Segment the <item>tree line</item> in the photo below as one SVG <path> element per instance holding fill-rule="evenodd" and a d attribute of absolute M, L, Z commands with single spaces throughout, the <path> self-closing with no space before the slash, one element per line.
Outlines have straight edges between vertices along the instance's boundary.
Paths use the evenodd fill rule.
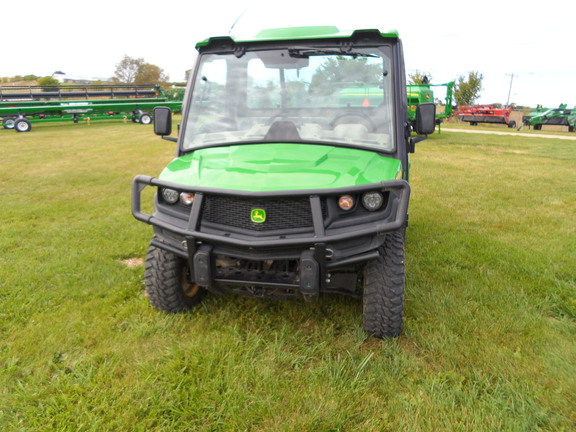
<path fill-rule="evenodd" d="M 164 85 L 168 83 L 170 77 L 159 66 L 148 63 L 142 58 L 133 58 L 125 54 L 121 61 L 116 64 L 114 75 L 106 82 L 117 84 L 155 84 Z M 4 83 L 8 83 L 16 81 L 36 82 L 38 86 L 49 87 L 57 86 L 61 83 L 52 76 L 41 77 L 34 75 L 27 75 L 23 76 L 18 76 L 11 78 L 0 78 L 0 82 Z"/>
<path fill-rule="evenodd" d="M 153 84 L 166 85 L 169 80 L 169 76 L 159 66 L 148 63 L 142 58 L 135 58 L 125 55 L 117 65 L 116 63 L 114 75 L 108 80 L 112 83 L 123 84 Z M 460 106 L 471 105 L 479 98 L 482 90 L 482 81 L 484 77 L 480 72 L 474 71 L 470 71 L 467 76 L 463 75 L 458 76 L 455 81 L 454 94 L 454 98 L 456 105 Z M 430 74 L 419 71 L 417 71 L 408 75 L 410 84 L 429 84 L 432 78 Z M 18 77 L 25 81 L 36 80 L 40 86 L 56 86 L 60 84 L 54 77 L 43 77 L 39 78 L 33 75 L 28 75 L 24 77 Z M 5 77 L 1 80 L 5 82 Z"/>

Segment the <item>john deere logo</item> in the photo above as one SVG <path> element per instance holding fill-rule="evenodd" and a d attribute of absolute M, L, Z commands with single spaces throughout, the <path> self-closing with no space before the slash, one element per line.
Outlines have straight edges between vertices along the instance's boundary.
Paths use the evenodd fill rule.
<path fill-rule="evenodd" d="M 251 212 L 251 221 L 255 223 L 264 223 L 266 220 L 266 213 L 264 209 L 258 209 L 252 209 Z"/>

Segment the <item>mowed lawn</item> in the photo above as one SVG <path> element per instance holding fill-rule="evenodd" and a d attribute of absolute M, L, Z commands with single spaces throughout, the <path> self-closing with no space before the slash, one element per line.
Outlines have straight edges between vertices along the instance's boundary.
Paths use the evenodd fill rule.
<path fill-rule="evenodd" d="M 361 324 L 362 306 L 358 300 L 334 296 L 322 297 L 317 303 L 289 302 L 210 296 L 192 313 L 169 315 L 153 310 L 143 293 L 143 264 L 152 228 L 134 220 L 130 212 L 131 179 L 137 174 L 157 175 L 174 154 L 174 144 L 154 137 L 151 126 L 111 121 L 102 123 L 36 125 L 29 134 L 0 129 L 0 431 L 7 431 L 491 431 L 576 431 L 576 141 L 539 138 L 537 133 L 519 137 L 456 133 L 446 128 L 418 145 L 411 164 L 412 192 L 406 250 L 406 312 L 404 333 L 394 340 L 377 340 L 364 335 Z"/>

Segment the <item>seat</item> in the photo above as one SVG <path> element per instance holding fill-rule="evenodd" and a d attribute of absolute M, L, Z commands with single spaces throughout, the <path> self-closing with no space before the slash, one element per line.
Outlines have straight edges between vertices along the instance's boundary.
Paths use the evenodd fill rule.
<path fill-rule="evenodd" d="M 337 125 L 334 129 L 334 132 L 337 137 L 340 138 L 352 140 L 362 140 L 367 139 L 368 135 L 368 131 L 367 127 L 361 124 L 347 124 L 345 123 Z"/>
<path fill-rule="evenodd" d="M 270 127 L 263 140 L 270 141 L 301 141 L 301 138 L 295 124 L 291 121 L 286 121 L 275 121 Z"/>

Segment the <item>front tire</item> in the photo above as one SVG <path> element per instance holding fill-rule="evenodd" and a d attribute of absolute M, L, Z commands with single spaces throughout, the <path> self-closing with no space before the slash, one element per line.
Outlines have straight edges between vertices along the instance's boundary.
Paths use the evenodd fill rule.
<path fill-rule="evenodd" d="M 403 228 L 402 230 L 386 234 L 386 238 L 380 250 L 381 254 L 379 258 L 367 263 L 364 270 L 363 317 L 363 328 L 369 334 L 378 338 L 393 337 L 397 336 L 402 332 L 403 326 L 405 275 L 404 253 L 405 233 Z"/>
<path fill-rule="evenodd" d="M 159 248 L 151 244 L 148 250 L 146 258 L 145 275 L 145 283 L 147 295 L 152 306 L 157 309 L 165 312 L 174 313 L 188 311 L 200 302 L 206 293 L 206 290 L 190 281 L 190 273 L 187 260 L 184 259 L 172 253 Z"/>

